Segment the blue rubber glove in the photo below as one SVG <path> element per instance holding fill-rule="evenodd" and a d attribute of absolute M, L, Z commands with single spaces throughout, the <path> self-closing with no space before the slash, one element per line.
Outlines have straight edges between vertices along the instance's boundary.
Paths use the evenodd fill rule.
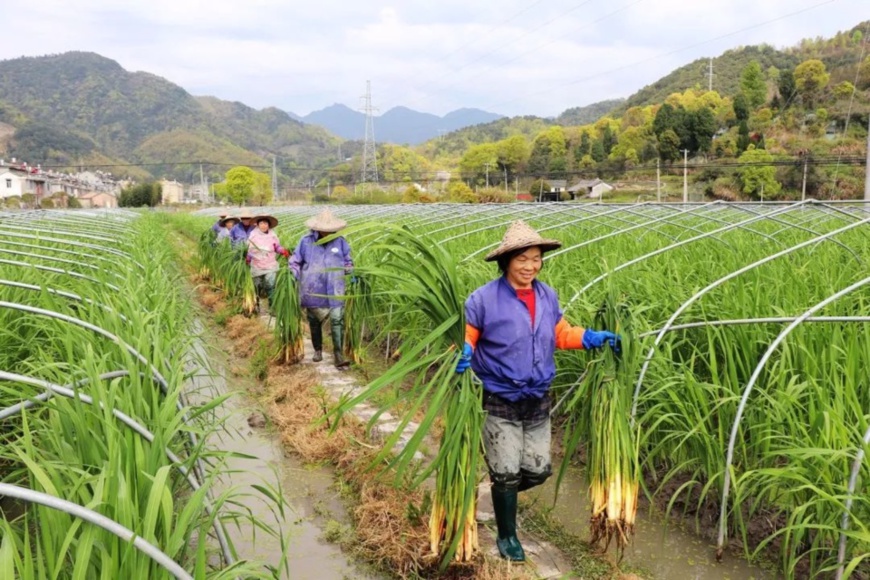
<path fill-rule="evenodd" d="M 467 341 L 464 345 L 463 349 L 456 366 L 456 372 L 461 374 L 465 372 L 469 368 L 471 364 L 471 358 L 473 353 L 473 349 L 471 345 Z"/>
<path fill-rule="evenodd" d="M 621 347 L 621 337 L 610 331 L 597 331 L 589 329 L 585 329 L 582 339 L 582 345 L 585 350 L 597 349 L 602 347 L 606 344 L 610 346 L 615 353 L 619 354 Z"/>

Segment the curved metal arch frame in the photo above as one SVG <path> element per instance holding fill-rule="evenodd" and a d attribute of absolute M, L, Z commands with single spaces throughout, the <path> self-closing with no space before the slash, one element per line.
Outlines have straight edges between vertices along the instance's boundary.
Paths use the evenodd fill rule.
<path fill-rule="evenodd" d="M 765 219 L 767 216 L 756 216 L 743 221 L 716 229 L 704 234 L 683 240 L 675 244 L 661 248 L 623 263 L 609 271 L 605 272 L 589 282 L 574 294 L 565 307 L 565 311 L 584 293 L 590 288 L 599 282 L 605 279 L 609 276 L 645 260 L 692 243 L 715 236 L 717 234 L 740 228 L 741 226 Z M 793 211 L 798 206 L 793 206 L 775 210 L 775 213 L 782 213 Z"/>
<path fill-rule="evenodd" d="M 46 389 L 45 393 L 0 410 L 0 422 L 24 410 L 35 406 L 37 402 L 45 402 L 55 395 L 82 401 L 89 405 L 105 409 L 105 404 L 100 401 L 94 402 L 93 397 L 74 391 L 72 387 L 77 387 L 87 383 L 88 378 L 68 386 L 63 386 L 36 378 L 0 371 L 0 380 L 4 380 L 28 384 Z M 150 443 L 154 442 L 154 434 L 141 423 L 118 409 L 112 408 L 111 411 L 117 420 Z M 203 486 L 189 469 L 185 467 L 182 460 L 168 447 L 163 447 L 164 453 L 195 492 Z M 226 564 L 230 565 L 235 562 L 225 531 L 219 520 L 215 518 L 213 528 Z M 118 370 L 99 375 L 99 380 L 107 380 L 129 376 L 131 372 Z M 205 495 L 203 504 L 207 514 L 212 515 L 215 511 L 208 494 Z"/>
<path fill-rule="evenodd" d="M 0 483 L 0 494 L 27 502 L 39 504 L 71 515 L 97 526 L 132 544 L 136 549 L 148 556 L 156 563 L 180 580 L 193 580 L 192 576 L 160 549 L 145 540 L 124 526 L 90 509 L 48 494 L 30 489 L 5 483 Z"/>
<path fill-rule="evenodd" d="M 12 260 L 8 260 L 0 258 L 0 264 L 5 264 L 20 267 L 30 268 L 59 274 L 63 274 L 73 278 L 83 279 L 96 284 L 104 286 L 116 292 L 120 292 L 120 288 L 109 283 L 101 281 L 97 279 L 80 273 L 53 267 L 30 263 L 31 262 L 21 262 Z"/>
<path fill-rule="evenodd" d="M 66 235 L 72 238 L 76 238 L 113 243 L 130 247 L 131 244 L 118 238 L 112 238 L 94 235 L 59 229 L 46 229 L 31 227 L 22 227 L 5 224 L 3 229 L 8 230 L 32 232 L 43 232 L 54 235 Z"/>
<path fill-rule="evenodd" d="M 4 236 L 35 240 L 41 240 L 97 250 L 113 254 L 124 258 L 137 265 L 140 269 L 144 271 L 146 267 L 132 259 L 132 255 L 124 251 L 109 247 L 102 246 L 85 242 L 60 238 L 46 237 L 37 236 L 30 234 L 23 234 L 15 232 L 4 231 Z"/>
<path fill-rule="evenodd" d="M 648 352 L 641 369 L 634 391 L 631 410 L 631 423 L 634 425 L 640 391 L 647 371 L 656 349 L 661 342 L 667 330 L 686 309 L 709 292 L 728 281 L 769 262 L 834 236 L 870 222 L 869 217 L 785 249 L 749 264 L 711 283 L 696 293 L 688 299 L 674 312 L 660 331 Z"/>
<path fill-rule="evenodd" d="M 727 510 L 731 479 L 731 468 L 735 446 L 741 420 L 750 395 L 764 367 L 782 342 L 806 319 L 833 302 L 864 286 L 870 284 L 870 277 L 867 277 L 835 293 L 812 306 L 783 329 L 776 338 L 769 346 L 759 361 L 744 388 L 731 430 L 726 455 L 726 460 L 723 475 L 724 479 L 720 507 L 720 513 L 717 543 L 717 559 L 721 559 L 724 550 L 723 546 L 726 533 L 727 517 Z"/>
<path fill-rule="evenodd" d="M 69 264 L 81 266 L 89 269 L 95 271 L 103 272 L 116 278 L 124 278 L 116 271 L 106 269 L 91 263 L 86 263 L 53 256 L 15 250 L 10 250 L 0 246 L 0 254 L 5 254 L 17 256 L 22 256 L 57 262 L 64 264 Z"/>
<path fill-rule="evenodd" d="M 98 307 L 117 316 L 125 322 L 129 322 L 128 318 L 110 306 L 93 300 L 89 298 L 84 298 L 74 293 L 53 288 L 20 282 L 0 279 L 0 285 L 5 286 L 12 287 L 34 291 L 40 291 L 44 290 L 49 293 L 65 298 Z"/>
<path fill-rule="evenodd" d="M 5 246 L 10 246 L 27 248 L 32 249 L 43 249 L 62 254 L 70 254 L 74 256 L 91 260 L 97 260 L 110 263 L 115 266 L 119 266 L 119 261 L 101 255 L 97 255 L 90 253 L 63 248 L 57 248 L 40 245 L 14 241 L 4 239 L 0 241 L 0 245 Z M 120 262 L 120 264 L 127 264 L 127 262 Z"/>

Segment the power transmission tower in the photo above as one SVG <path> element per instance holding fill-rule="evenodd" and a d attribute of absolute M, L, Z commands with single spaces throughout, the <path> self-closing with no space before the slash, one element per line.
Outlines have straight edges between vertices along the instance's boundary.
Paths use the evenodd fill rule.
<path fill-rule="evenodd" d="M 371 97 L 371 83 L 367 80 L 366 94 L 362 97 L 363 103 L 361 110 L 365 113 L 365 138 L 363 152 L 361 179 L 361 183 L 372 182 L 378 184 L 378 178 L 376 152 L 376 146 L 374 132 L 373 112 L 378 110 L 372 106 Z"/>

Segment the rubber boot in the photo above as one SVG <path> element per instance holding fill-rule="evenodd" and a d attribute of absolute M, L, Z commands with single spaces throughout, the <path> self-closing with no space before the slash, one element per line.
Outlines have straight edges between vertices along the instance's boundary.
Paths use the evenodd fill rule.
<path fill-rule="evenodd" d="M 517 537 L 516 532 L 517 498 L 518 493 L 516 488 L 503 489 L 499 486 L 492 486 L 492 499 L 498 532 L 497 545 L 500 555 L 505 559 L 517 562 L 525 561 L 524 550 Z"/>
<path fill-rule="evenodd" d="M 322 361 L 322 343 L 323 339 L 322 334 L 322 323 L 309 311 L 307 317 L 309 324 L 312 346 L 315 352 L 315 353 L 312 359 L 314 363 Z"/>
<path fill-rule="evenodd" d="M 321 362 L 323 359 L 321 350 L 316 350 L 314 353 L 312 360 L 314 362 Z"/>

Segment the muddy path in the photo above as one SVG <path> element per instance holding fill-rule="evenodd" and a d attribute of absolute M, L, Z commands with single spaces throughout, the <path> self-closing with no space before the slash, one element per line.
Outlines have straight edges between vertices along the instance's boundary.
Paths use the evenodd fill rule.
<path fill-rule="evenodd" d="M 209 361 L 210 372 L 194 376 L 191 396 L 192 402 L 199 402 L 228 393 L 233 395 L 218 409 L 216 418 L 224 422 L 225 428 L 212 434 L 205 444 L 210 447 L 238 454 L 228 459 L 227 472 L 213 489 L 216 495 L 229 488 L 237 488 L 247 493 L 239 500 L 262 524 L 283 532 L 281 538 L 271 535 L 246 522 L 228 526 L 227 533 L 241 558 L 260 560 L 276 567 L 286 557 L 286 565 L 280 574 L 280 578 L 339 580 L 348 578 L 377 579 L 382 577 L 359 563 L 328 538 L 336 539 L 350 526 L 350 519 L 331 470 L 320 466 L 308 464 L 285 452 L 279 434 L 270 426 L 263 413 L 262 405 L 247 395 L 256 388 L 255 383 L 230 371 L 233 361 L 228 358 L 221 338 L 208 328 L 200 326 L 199 334 L 217 348 L 205 349 L 202 340 L 197 344 L 198 354 Z M 278 491 L 284 498 L 283 513 L 257 491 L 255 486 Z"/>

